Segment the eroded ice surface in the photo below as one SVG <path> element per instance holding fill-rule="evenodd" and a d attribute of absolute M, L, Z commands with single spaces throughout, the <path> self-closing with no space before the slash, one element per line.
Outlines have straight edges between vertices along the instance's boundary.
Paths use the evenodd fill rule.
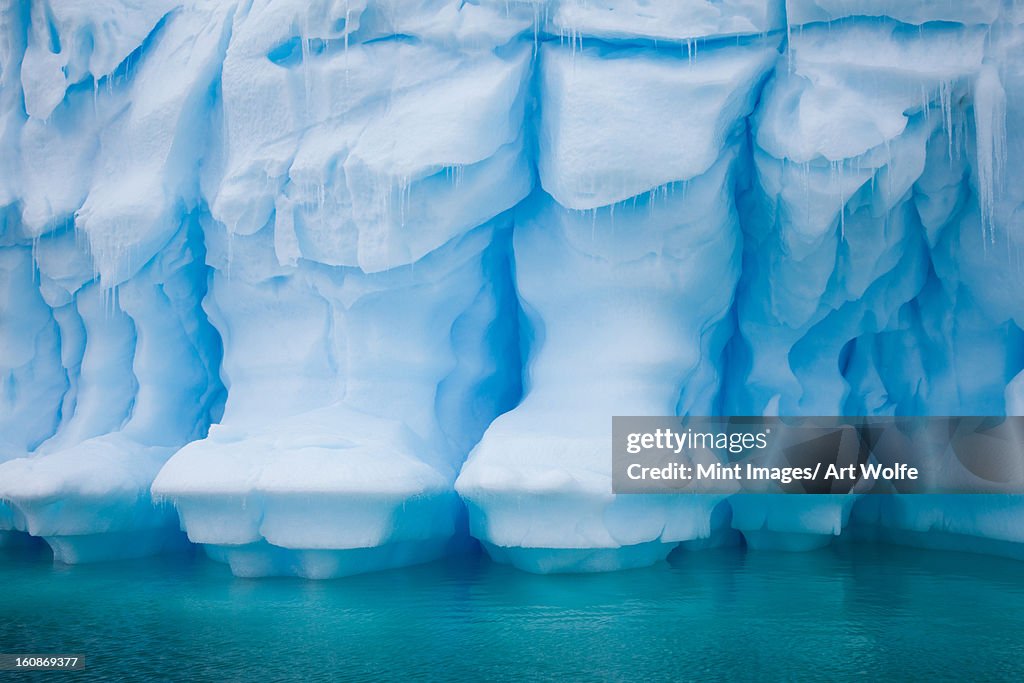
<path fill-rule="evenodd" d="M 1024 518 L 1019 499 L 994 490 L 990 496 L 615 496 L 610 493 L 610 416 L 634 414 L 1011 414 L 1024 412 L 1024 301 L 1021 297 L 1024 188 L 1014 170 L 1024 159 L 1024 6 L 1015 0 L 926 1 L 842 0 L 403 0 L 18 2 L 0 7 L 0 544 L 19 531 L 46 538 L 62 561 L 82 561 L 154 552 L 183 542 L 178 527 L 240 575 L 330 576 L 426 560 L 452 549 L 468 529 L 494 557 L 532 571 L 592 571 L 650 564 L 681 543 L 696 549 L 740 531 L 751 548 L 813 549 L 840 535 L 1020 555 Z M 936 491 L 970 475 L 952 461 L 941 462 Z"/>

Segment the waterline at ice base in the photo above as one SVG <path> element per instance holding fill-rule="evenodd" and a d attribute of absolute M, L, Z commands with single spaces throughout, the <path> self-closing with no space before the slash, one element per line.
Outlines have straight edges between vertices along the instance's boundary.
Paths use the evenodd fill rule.
<path fill-rule="evenodd" d="M 968 474 L 947 453 L 920 454 L 936 493 L 907 495 L 613 494 L 611 416 L 919 416 L 1024 414 L 1024 4 L 1017 0 L 928 1 L 840 0 L 316 0 L 109 0 L 93 3 L 15 0 L 0 7 L 0 553 L 17 553 L 29 536 L 44 538 L 59 562 L 81 563 L 163 553 L 197 544 L 240 576 L 334 577 L 426 562 L 479 545 L 492 559 L 534 573 L 607 571 L 652 565 L 675 551 L 739 544 L 753 552 L 881 542 L 1024 558 L 1024 499 L 1008 486 L 982 495 L 951 494 Z"/>

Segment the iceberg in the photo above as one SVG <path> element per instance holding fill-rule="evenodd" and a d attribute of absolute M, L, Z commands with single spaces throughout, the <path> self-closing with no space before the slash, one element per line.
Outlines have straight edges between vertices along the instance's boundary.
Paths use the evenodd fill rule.
<path fill-rule="evenodd" d="M 1024 556 L 1021 498 L 1008 486 L 969 497 L 944 493 L 974 476 L 943 453 L 926 453 L 934 494 L 882 496 L 611 493 L 612 415 L 1024 415 L 1024 304 L 1021 300 L 1024 187 L 1013 170 L 1024 161 L 1024 7 L 1009 0 L 946 2 L 867 0 L 213 0 L 65 2 L 7 2 L 0 10 L 0 547 L 26 534 L 46 539 L 60 562 L 83 562 L 143 555 L 198 544 L 238 575 L 329 577 L 426 561 L 478 541 L 492 558 L 532 572 L 603 571 L 652 564 L 679 546 L 693 550 L 741 539 L 751 549 L 807 550 L 850 538 Z"/>

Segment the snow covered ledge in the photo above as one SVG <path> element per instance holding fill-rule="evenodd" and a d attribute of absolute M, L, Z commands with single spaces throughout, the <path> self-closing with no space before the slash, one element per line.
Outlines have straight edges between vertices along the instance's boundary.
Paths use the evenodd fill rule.
<path fill-rule="evenodd" d="M 426 561 L 442 555 L 455 533 L 460 504 L 451 487 L 454 471 L 437 466 L 438 459 L 424 455 L 432 447 L 400 422 L 380 418 L 339 405 L 332 405 L 288 419 L 270 420 L 249 432 L 227 426 L 214 426 L 207 438 L 184 447 L 162 471 L 153 485 L 154 495 L 173 503 L 192 542 L 203 544 L 212 558 L 226 562 L 238 576 L 296 575 L 311 578 L 325 578 Z"/>

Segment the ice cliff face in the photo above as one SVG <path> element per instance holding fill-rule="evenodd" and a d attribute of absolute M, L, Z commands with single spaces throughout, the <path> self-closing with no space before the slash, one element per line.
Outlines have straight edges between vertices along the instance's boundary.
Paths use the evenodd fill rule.
<path fill-rule="evenodd" d="M 1024 556 L 1024 507 L 1015 496 L 914 497 L 612 496 L 609 416 L 635 414 L 999 414 L 1024 412 L 1024 298 L 1020 297 L 1024 206 L 1024 5 L 1014 0 L 892 2 L 880 0 L 494 0 L 110 1 L 101 3 L 15 1 L 0 10 L 0 540 L 21 530 L 45 538 L 65 562 L 144 554 L 183 542 L 178 527 L 241 575 L 330 576 L 430 559 L 448 550 L 468 528 L 494 558 L 534 571 L 599 570 L 646 564 L 733 527 L 754 547 L 808 549 L 844 533 Z"/>

